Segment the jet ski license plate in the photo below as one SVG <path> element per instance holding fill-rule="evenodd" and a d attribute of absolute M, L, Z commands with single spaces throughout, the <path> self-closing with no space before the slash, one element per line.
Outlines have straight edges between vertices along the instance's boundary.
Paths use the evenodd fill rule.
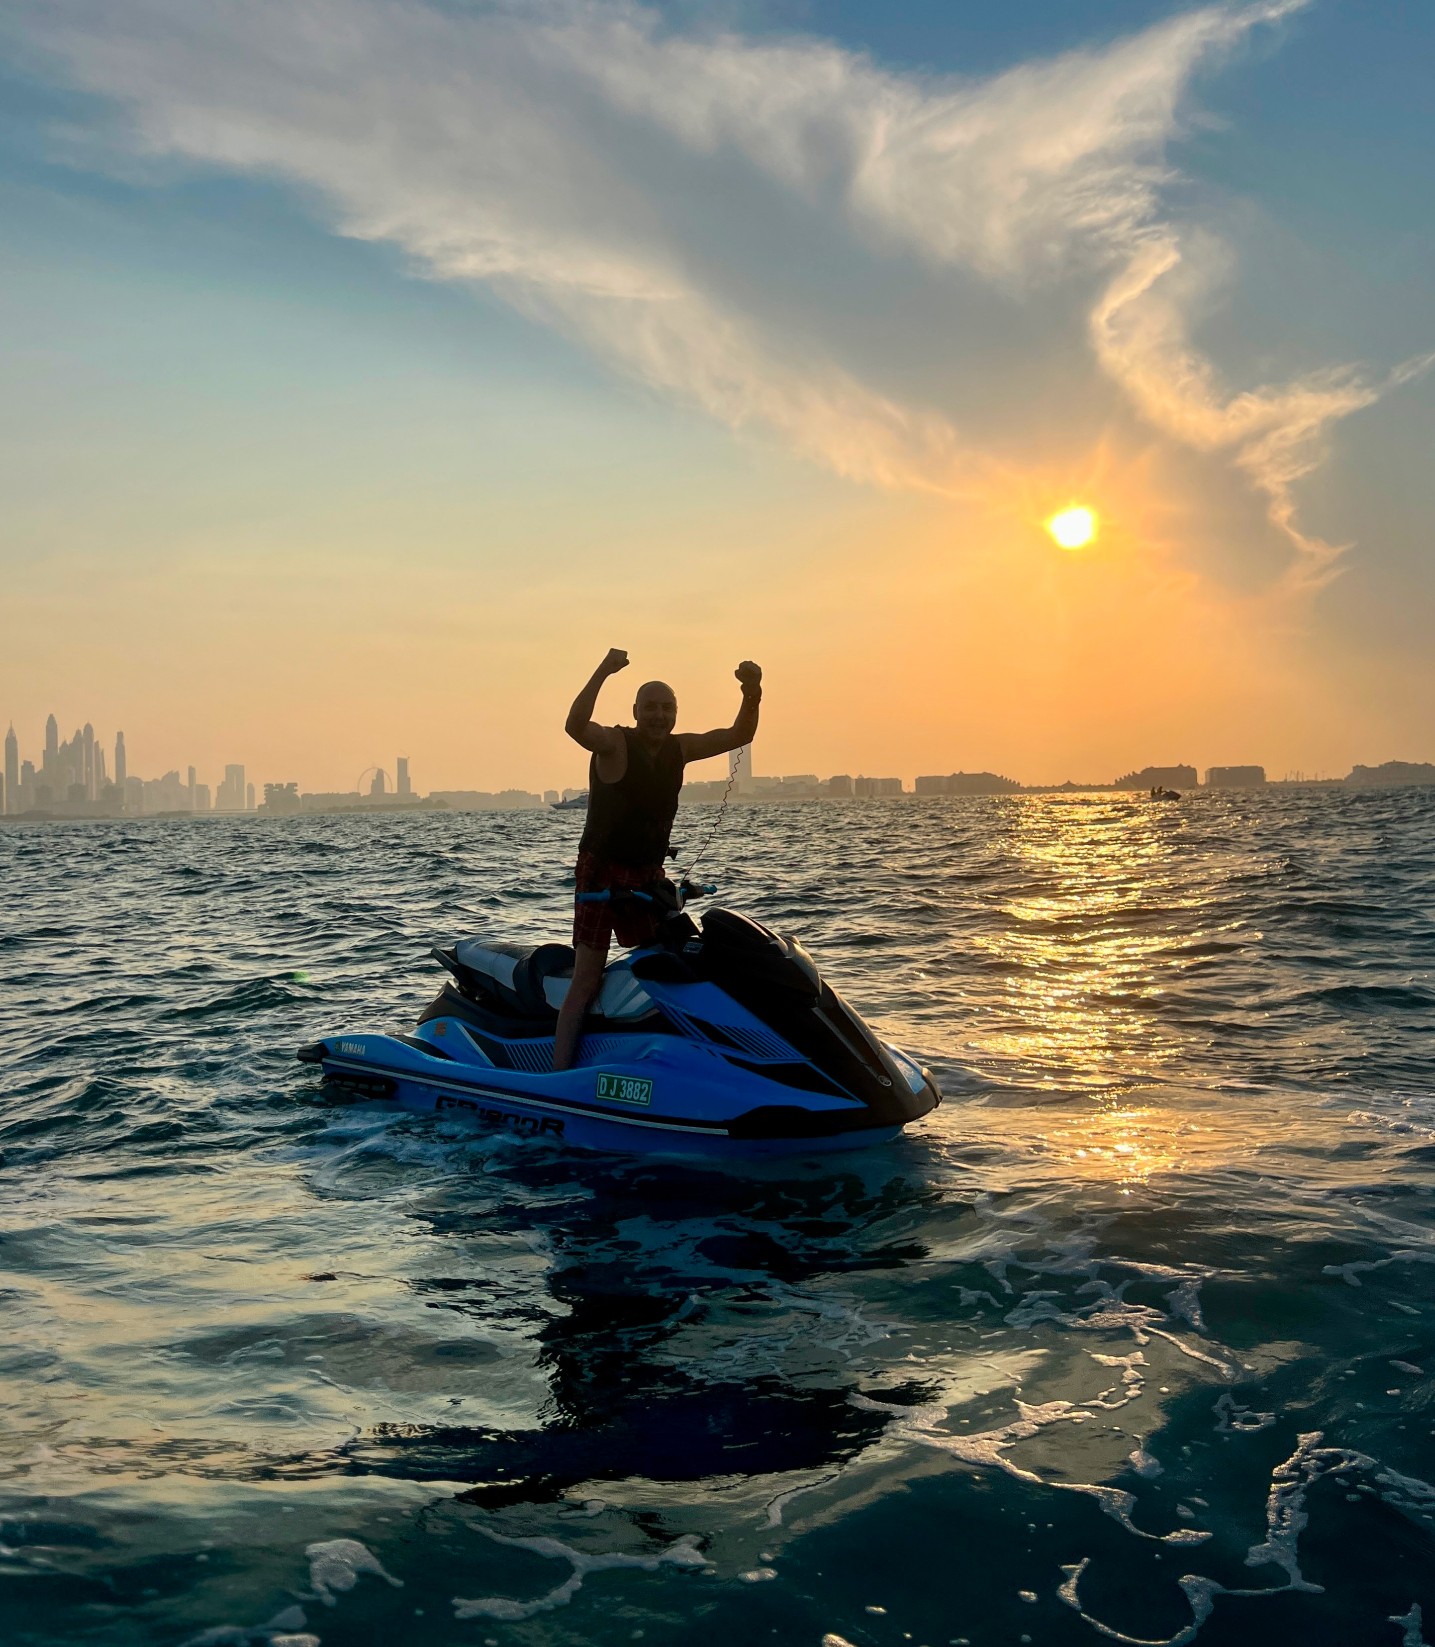
<path fill-rule="evenodd" d="M 653 1082 L 650 1078 L 630 1077 L 607 1073 L 598 1073 L 596 1095 L 599 1099 L 610 1099 L 632 1104 L 647 1106 L 652 1102 Z"/>

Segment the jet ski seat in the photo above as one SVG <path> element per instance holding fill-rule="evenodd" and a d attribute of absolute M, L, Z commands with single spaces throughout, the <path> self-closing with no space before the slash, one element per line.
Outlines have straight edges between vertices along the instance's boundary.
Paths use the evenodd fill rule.
<path fill-rule="evenodd" d="M 574 950 L 568 945 L 549 943 L 534 947 L 472 938 L 460 941 L 451 948 L 435 947 L 430 953 L 453 974 L 463 992 L 478 1001 L 496 1000 L 527 1018 L 540 1018 L 555 1014 L 566 995 L 575 962 Z M 611 1021 L 641 1018 L 654 1010 L 654 1003 L 623 960 L 609 966 L 592 1014 Z"/>
<path fill-rule="evenodd" d="M 548 979 L 571 978 L 575 957 L 572 947 L 554 942 L 533 947 L 471 938 L 460 941 L 450 949 L 435 947 L 431 952 L 456 978 L 462 990 L 470 996 L 496 998 L 509 1007 L 528 1016 L 544 1016 L 556 1007 L 544 990 Z"/>

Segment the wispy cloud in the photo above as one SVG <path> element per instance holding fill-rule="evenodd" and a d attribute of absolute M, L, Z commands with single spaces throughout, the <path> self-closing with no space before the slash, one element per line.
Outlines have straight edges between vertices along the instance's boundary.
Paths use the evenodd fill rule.
<path fill-rule="evenodd" d="M 1206 6 L 1105 47 L 1024 65 L 979 83 L 899 75 L 828 43 L 675 32 L 652 11 L 620 0 L 531 0 L 453 9 L 395 0 L 108 0 L 45 0 L 22 11 L 28 38 L 74 81 L 123 107 L 131 145 L 147 155 L 284 178 L 315 192 L 343 234 L 400 245 L 432 278 L 481 282 L 645 382 L 736 426 L 758 424 L 845 477 L 954 494 L 981 485 L 998 456 L 948 413 L 849 361 L 837 318 L 825 321 L 818 301 L 800 327 L 782 323 L 764 296 L 762 271 L 804 257 L 804 236 L 865 261 L 917 263 L 930 281 L 974 282 L 1035 306 L 1051 291 L 1082 290 L 1093 357 L 1141 417 L 1175 440 L 1228 458 L 1263 495 L 1307 579 L 1324 577 L 1336 552 L 1297 526 L 1291 488 L 1315 463 L 1331 424 L 1379 397 L 1382 385 L 1347 367 L 1282 386 L 1229 391 L 1192 340 L 1191 312 L 1211 276 L 1206 240 L 1169 209 L 1172 146 L 1197 72 L 1261 27 L 1300 9 L 1307 0 Z"/>

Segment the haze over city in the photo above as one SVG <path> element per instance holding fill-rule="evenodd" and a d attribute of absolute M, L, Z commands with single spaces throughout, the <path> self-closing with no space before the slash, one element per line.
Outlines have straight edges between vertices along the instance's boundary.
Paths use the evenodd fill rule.
<path fill-rule="evenodd" d="M 504 810 L 543 806 L 584 807 L 588 789 L 571 786 L 530 791 L 509 784 L 495 790 L 424 788 L 414 784 L 408 756 L 395 756 L 388 765 L 369 764 L 346 789 L 324 791 L 292 779 L 266 777 L 257 782 L 243 763 L 226 762 L 222 779 L 211 785 L 193 764 L 148 777 L 131 769 L 124 731 L 116 732 L 111 755 L 90 721 L 63 740 L 53 714 L 46 721 L 43 746 L 31 757 L 12 724 L 5 735 L 0 773 L 0 818 L 36 819 L 265 813 L 271 815 L 423 807 L 451 810 Z M 751 748 L 743 748 L 708 776 L 690 775 L 682 787 L 682 799 L 691 804 L 746 800 L 869 800 L 902 797 L 975 797 L 1054 788 L 1150 790 L 1153 798 L 1181 798 L 1169 789 L 1248 790 L 1264 788 L 1269 778 L 1261 764 L 1213 765 L 1201 772 L 1187 763 L 1147 764 L 1115 776 L 1027 784 L 991 771 L 918 774 L 910 783 L 900 775 L 788 773 L 757 773 Z M 1284 784 L 1343 782 L 1352 787 L 1435 786 L 1435 763 L 1392 762 L 1371 766 L 1358 764 L 1340 779 L 1297 771 L 1275 780 Z"/>
<path fill-rule="evenodd" d="M 337 792 L 386 750 L 405 749 L 430 788 L 581 783 L 561 726 L 568 700 L 609 644 L 675 684 L 684 725 L 725 725 L 742 656 L 767 670 L 761 768 L 775 772 L 994 770 L 1037 782 L 1120 772 L 1168 753 L 1312 772 L 1432 756 L 1431 276 L 1422 223 L 1435 161 L 1406 128 L 1434 24 L 1336 3 L 970 7 L 731 6 L 713 23 L 687 8 L 595 3 L 459 10 L 367 0 L 275 4 L 63 1 L 11 7 L 0 156 L 7 370 L 0 717 L 37 731 L 52 710 L 67 730 L 96 712 L 144 736 L 144 770 L 247 768 Z M 600 709 L 622 719 L 632 691 L 616 681 Z"/>

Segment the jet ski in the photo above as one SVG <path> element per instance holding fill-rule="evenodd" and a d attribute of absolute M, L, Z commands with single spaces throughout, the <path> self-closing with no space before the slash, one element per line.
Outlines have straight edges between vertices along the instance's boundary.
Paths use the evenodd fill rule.
<path fill-rule="evenodd" d="M 681 906 L 695 889 L 662 883 L 652 891 L 617 893 L 664 905 L 656 942 L 610 962 L 571 1069 L 552 1071 L 556 1016 L 571 978 L 574 950 L 557 942 L 530 947 L 473 937 L 430 952 L 450 974 L 411 1034 L 345 1031 L 299 1049 L 298 1059 L 321 1068 L 327 1089 L 342 1097 L 388 1101 L 406 1109 L 462 1118 L 487 1129 L 566 1146 L 725 1158 L 755 1158 L 854 1149 L 888 1141 L 941 1102 L 932 1076 L 909 1055 L 883 1042 L 824 979 L 804 946 L 735 911 L 713 906 L 699 920 Z"/>

